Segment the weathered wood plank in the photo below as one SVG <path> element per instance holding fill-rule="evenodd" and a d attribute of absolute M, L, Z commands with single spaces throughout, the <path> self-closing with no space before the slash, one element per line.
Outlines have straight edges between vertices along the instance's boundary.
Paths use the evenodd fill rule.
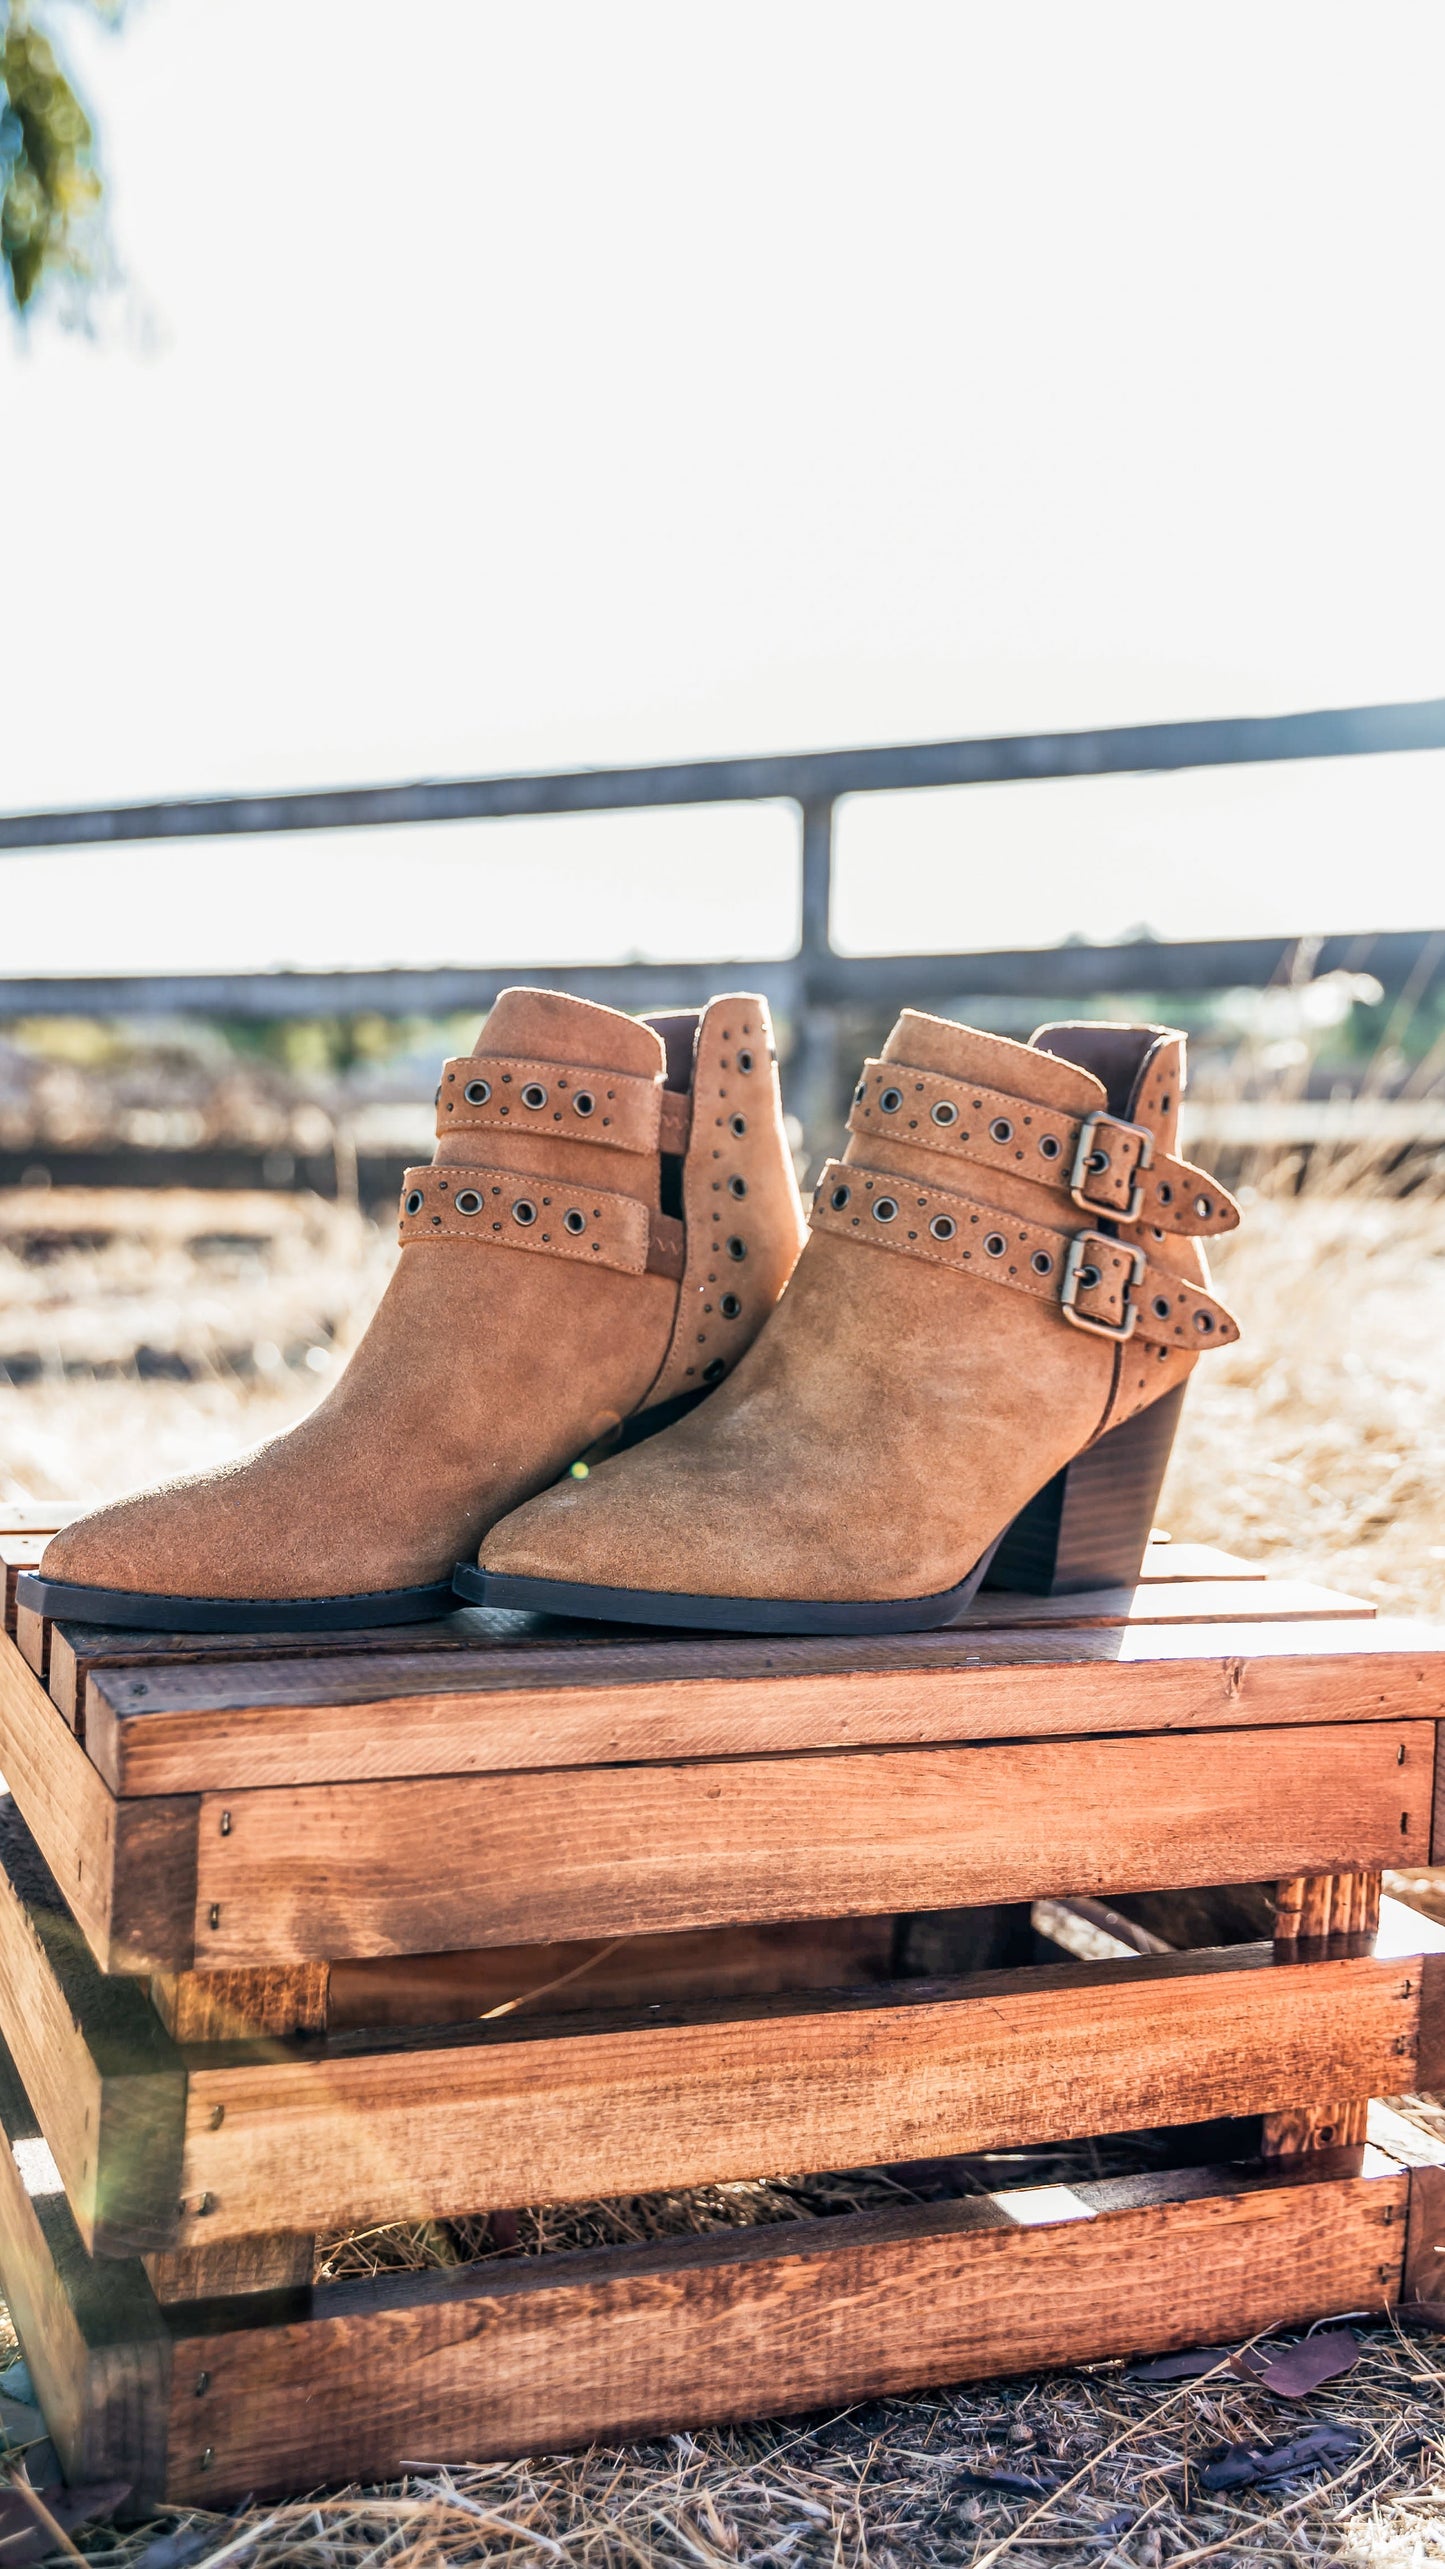
<path fill-rule="evenodd" d="M 1209 1735 L 1182 1734 L 553 1770 L 203 1796 L 198 1839 L 194 1960 L 202 1968 L 642 1933 L 730 1923 L 975 1906 L 1069 1891 L 1106 1894 L 1424 1858 L 1434 1744 L 1432 1723 L 1380 1722 Z"/>
<path fill-rule="evenodd" d="M 157 2302 L 166 2305 L 308 2289 L 315 2269 L 315 2237 L 269 2233 L 261 2236 L 241 2236 L 144 2256 L 142 2264 Z"/>
<path fill-rule="evenodd" d="M 463 1608 L 431 1624 L 324 1634 L 294 1631 L 247 1635 L 166 1633 L 60 1622 L 45 1626 L 47 1651 L 52 1654 L 51 1691 L 73 1727 L 83 1720 L 83 1688 L 90 1671 L 107 1668 L 201 1665 L 211 1662 L 251 1663 L 259 1660 L 382 1656 L 395 1649 L 414 1654 L 484 1647 L 500 1625 L 516 1634 L 516 1621 Z M 1225 1595 L 1238 1597 L 1240 1618 L 1251 1621 L 1256 1614 L 1372 1614 L 1369 1604 L 1322 1589 L 1272 1581 L 1263 1606 L 1256 1603 L 1268 1573 L 1229 1554 L 1204 1545 L 1151 1544 L 1140 1571 L 1140 1589 L 1161 1592 L 1153 1602 L 1136 1589 L 1057 1599 L 1017 1598 L 989 1593 L 968 1611 L 980 1625 L 1013 1623 L 1020 1608 L 1026 1620 L 1059 1623 L 1173 1620 L 1187 1618 L 1186 1589 L 1202 1586 L 1207 1601 L 1196 1612 L 1217 1619 Z M 1295 1593 L 1322 1603 L 1288 1606 L 1283 1602 Z M 577 1637 L 596 1640 L 595 1628 L 583 1627 Z"/>
<path fill-rule="evenodd" d="M 84 1513 L 95 1502 L 37 1500 L 25 1502 L 7 1501 L 0 1504 L 0 1534 L 37 1533 L 48 1535 L 59 1530 Z"/>
<path fill-rule="evenodd" d="M 84 1733 L 85 1685 L 90 1674 L 99 1670 L 203 1667 L 218 1662 L 242 1667 L 270 1661 L 382 1660 L 398 1652 L 421 1658 L 484 1646 L 490 1628 L 502 1619 L 461 1607 L 454 1613 L 423 1624 L 320 1632 L 284 1628 L 272 1633 L 176 1633 L 76 1623 L 59 1619 L 48 1622 L 48 1680 L 53 1697 L 71 1726 Z M 17 1606 L 17 1638 L 20 1617 L 30 1610 Z"/>
<path fill-rule="evenodd" d="M 176 2043 L 197 2045 L 253 2037 L 278 2037 L 325 2032 L 328 2016 L 329 1966 L 325 1961 L 250 1970 L 156 1974 L 150 1978 L 150 1997 L 161 2021 Z"/>
<path fill-rule="evenodd" d="M 15 1617 L 14 1635 L 22 1656 L 42 1680 L 48 1680 L 51 1623 L 34 1609 L 17 1603 Z"/>
<path fill-rule="evenodd" d="M 84 2250 L 54 2164 L 8 2052 L 0 2043 L 0 2284 L 33 2377 L 51 2435 L 70 2481 L 127 2481 L 139 2502 L 159 2493 L 164 2477 L 171 2348 L 164 2323 L 137 2261 L 93 2259 Z"/>
<path fill-rule="evenodd" d="M 1257 1565 L 1220 1548 L 1203 1544 L 1175 1543 L 1167 1537 L 1152 1539 L 1146 1549 L 1140 1573 L 1141 1580 L 1262 1579 L 1270 1575 L 1265 1565 Z"/>
<path fill-rule="evenodd" d="M 1382 2309 L 1399 2290 L 1409 2177 L 1393 2167 L 1387 2174 L 1271 2186 L 1264 2177 L 1210 2169 L 1075 2188 L 1071 2219 L 1039 2220 L 1042 2205 L 1017 2195 L 667 2242 L 652 2247 L 318 2288 L 308 2317 L 280 2326 L 178 2337 L 171 2411 L 169 2495 L 198 2501 L 397 2473 L 405 2463 L 501 2457 L 816 2406 L 1006 2372 L 1194 2345 L 1351 2308 Z"/>
<path fill-rule="evenodd" d="M 1427 1718 L 1445 1714 L 1445 1630 L 1345 1621 L 993 1633 L 953 1631 L 872 1640 L 580 1638 L 560 1649 L 549 1639 L 448 1655 L 298 1661 L 95 1672 L 87 1682 L 86 1746 L 108 1783 L 122 1797 L 644 1760 L 1054 1735 Z"/>
<path fill-rule="evenodd" d="M 16 1586 L 21 1571 L 36 1568 L 49 1539 L 48 1533 L 33 1532 L 0 1532 L 0 1582 L 3 1586 L 3 1623 L 6 1634 L 13 1636 L 15 1628 Z"/>
<path fill-rule="evenodd" d="M 183 2063 L 136 1983 L 100 1973 L 9 1794 L 0 1798 L 0 2017 L 86 2246 L 112 2253 L 163 2248 L 176 2234 L 185 2089 Z"/>
<path fill-rule="evenodd" d="M 81 1930 L 105 1968 L 123 1972 L 188 1967 L 192 1960 L 191 1922 L 194 1909 L 196 1798 L 173 1796 L 126 1804 L 116 1801 L 9 1636 L 0 1636 L 0 1771 Z"/>
<path fill-rule="evenodd" d="M 1136 2127 L 1185 2124 L 1410 2083 L 1420 1997 L 1418 1962 L 1337 1961 L 1280 1971 L 1264 1946 L 1091 1965 L 1065 1964 L 851 1993 L 547 2021 L 541 2030 L 514 2019 L 379 2045 L 343 2041 L 288 2059 L 273 2048 L 190 2057 L 180 2241 L 198 2245 L 262 2229 L 323 2230 L 376 2219 L 420 2219 L 530 2201 L 604 2197 L 754 2176 L 949 2155 Z"/>

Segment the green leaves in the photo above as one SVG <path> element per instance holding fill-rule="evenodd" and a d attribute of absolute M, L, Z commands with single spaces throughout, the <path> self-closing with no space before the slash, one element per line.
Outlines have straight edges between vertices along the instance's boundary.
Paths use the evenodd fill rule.
<path fill-rule="evenodd" d="M 24 316 L 45 287 L 64 280 L 81 289 L 93 279 L 100 242 L 102 184 L 94 163 L 94 129 L 49 39 L 22 0 L 0 0 L 0 260 L 15 310 Z"/>

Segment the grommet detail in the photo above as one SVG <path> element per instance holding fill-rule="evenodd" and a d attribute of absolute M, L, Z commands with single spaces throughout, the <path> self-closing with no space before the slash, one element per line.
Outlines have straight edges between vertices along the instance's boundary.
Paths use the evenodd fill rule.
<path fill-rule="evenodd" d="M 719 1306 L 722 1317 L 733 1321 L 740 1316 L 743 1308 L 741 1298 L 730 1290 L 722 1295 Z"/>
<path fill-rule="evenodd" d="M 726 1244 L 729 1257 L 739 1263 L 747 1257 L 746 1241 L 735 1235 L 729 1238 Z"/>
<path fill-rule="evenodd" d="M 424 1209 L 425 1198 L 422 1190 L 413 1189 L 405 1196 L 404 1211 L 409 1216 L 415 1216 Z"/>
<path fill-rule="evenodd" d="M 465 1189 L 458 1192 L 453 1199 L 455 1211 L 464 1216 L 474 1215 L 482 1209 L 482 1197 L 475 1189 Z"/>
<path fill-rule="evenodd" d="M 996 1143 L 1005 1144 L 1013 1139 L 1013 1125 L 1006 1117 L 998 1117 L 989 1126 L 990 1136 Z"/>
<path fill-rule="evenodd" d="M 874 1200 L 871 1210 L 874 1220 L 881 1223 L 891 1222 L 898 1216 L 898 1206 L 896 1200 L 889 1196 L 882 1196 Z"/>
<path fill-rule="evenodd" d="M 1078 1267 L 1076 1281 L 1080 1289 L 1089 1290 L 1098 1286 L 1102 1280 L 1100 1270 L 1091 1264 L 1085 1264 Z"/>
<path fill-rule="evenodd" d="M 1174 1192 L 1172 1184 L 1168 1180 L 1163 1180 L 1158 1183 L 1156 1191 L 1158 1202 L 1163 1205 L 1172 1204 Z"/>
<path fill-rule="evenodd" d="M 1155 1316 L 1161 1320 L 1165 1320 L 1169 1317 L 1172 1306 L 1167 1298 L 1163 1296 L 1155 1296 L 1152 1302 L 1152 1309 Z"/>
<path fill-rule="evenodd" d="M 986 1253 L 993 1258 L 1005 1255 L 1007 1244 L 1003 1236 L 995 1231 L 986 1235 L 983 1245 Z"/>
<path fill-rule="evenodd" d="M 591 1092 L 584 1090 L 576 1092 L 572 1100 L 573 1112 L 580 1117 L 587 1118 L 594 1112 L 595 1100 Z"/>
<path fill-rule="evenodd" d="M 1038 1147 L 1040 1155 L 1050 1162 L 1060 1157 L 1061 1144 L 1056 1136 L 1047 1133 L 1039 1136 Z"/>
<path fill-rule="evenodd" d="M 1201 1195 L 1195 1199 L 1194 1210 L 1197 1216 L 1202 1219 L 1207 1219 L 1211 1214 L 1213 1209 L 1211 1201 L 1208 1197 Z"/>
<path fill-rule="evenodd" d="M 523 1198 L 515 1200 L 511 1208 L 513 1218 L 521 1227 L 528 1227 L 537 1220 L 537 1208 L 531 1200 Z"/>
<path fill-rule="evenodd" d="M 548 1101 L 548 1092 L 545 1086 L 537 1082 L 529 1082 L 521 1089 L 521 1102 L 529 1109 L 535 1111 L 545 1107 Z"/>
<path fill-rule="evenodd" d="M 741 1138 L 746 1134 L 747 1129 L 746 1118 L 739 1112 L 730 1118 L 730 1129 L 734 1136 Z"/>
<path fill-rule="evenodd" d="M 586 1229 L 586 1218 L 582 1212 L 576 1209 L 570 1209 L 564 1213 L 563 1220 L 564 1228 L 573 1236 L 579 1235 Z"/>
<path fill-rule="evenodd" d="M 728 1181 L 728 1191 L 735 1198 L 740 1200 L 746 1196 L 748 1192 L 747 1181 L 739 1175 L 734 1175 Z"/>
<path fill-rule="evenodd" d="M 958 1110 L 952 1102 L 947 1100 L 938 1100 L 931 1109 L 931 1120 L 941 1127 L 950 1127 L 958 1121 Z"/>
<path fill-rule="evenodd" d="M 1036 1250 L 1032 1255 L 1030 1263 L 1034 1271 L 1042 1277 L 1052 1273 L 1054 1264 L 1052 1254 L 1042 1250 Z"/>
<path fill-rule="evenodd" d="M 939 1241 L 947 1241 L 955 1238 L 957 1226 L 953 1218 L 946 1215 L 937 1215 L 930 1220 L 929 1228 L 932 1236 Z"/>
<path fill-rule="evenodd" d="M 751 1051 L 745 1049 L 739 1051 L 736 1058 L 738 1071 L 745 1075 L 751 1073 L 754 1066 L 754 1057 Z"/>
<path fill-rule="evenodd" d="M 851 1188 L 845 1185 L 839 1185 L 833 1189 L 830 1199 L 832 1209 L 842 1211 L 851 1200 Z"/>
<path fill-rule="evenodd" d="M 1213 1328 L 1214 1323 L 1211 1315 L 1203 1311 L 1198 1311 L 1194 1316 L 1194 1324 L 1197 1330 L 1208 1333 Z"/>
<path fill-rule="evenodd" d="M 702 1370 L 702 1381 L 710 1383 L 718 1381 L 726 1371 L 725 1359 L 715 1357 Z"/>
<path fill-rule="evenodd" d="M 465 1101 L 474 1106 L 481 1106 L 488 1102 L 492 1093 L 490 1083 L 484 1079 L 475 1079 L 466 1084 L 463 1091 Z"/>
<path fill-rule="evenodd" d="M 897 1112 L 901 1107 L 903 1100 L 901 1091 L 894 1086 L 881 1091 L 878 1102 L 880 1112 L 891 1114 Z"/>

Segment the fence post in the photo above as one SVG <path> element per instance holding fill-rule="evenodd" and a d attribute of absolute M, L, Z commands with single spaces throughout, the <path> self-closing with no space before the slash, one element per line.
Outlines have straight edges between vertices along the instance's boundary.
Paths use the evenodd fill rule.
<path fill-rule="evenodd" d="M 831 954 L 830 928 L 834 799 L 829 795 L 801 801 L 801 928 L 797 964 L 795 1024 L 785 1102 L 802 1125 L 810 1179 L 839 1138 L 836 1131 L 840 1085 L 839 1032 L 836 1008 L 826 993 L 825 968 Z"/>

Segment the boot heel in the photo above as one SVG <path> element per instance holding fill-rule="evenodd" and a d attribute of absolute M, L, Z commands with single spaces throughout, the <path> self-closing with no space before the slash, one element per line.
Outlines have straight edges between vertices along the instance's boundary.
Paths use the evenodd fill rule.
<path fill-rule="evenodd" d="M 1006 1530 L 984 1580 L 985 1587 L 1042 1595 L 1061 1595 L 1108 1587 L 1133 1586 L 1137 1580 L 1187 1388 L 1182 1384 L 1087 1448 L 1035 1495 Z"/>

